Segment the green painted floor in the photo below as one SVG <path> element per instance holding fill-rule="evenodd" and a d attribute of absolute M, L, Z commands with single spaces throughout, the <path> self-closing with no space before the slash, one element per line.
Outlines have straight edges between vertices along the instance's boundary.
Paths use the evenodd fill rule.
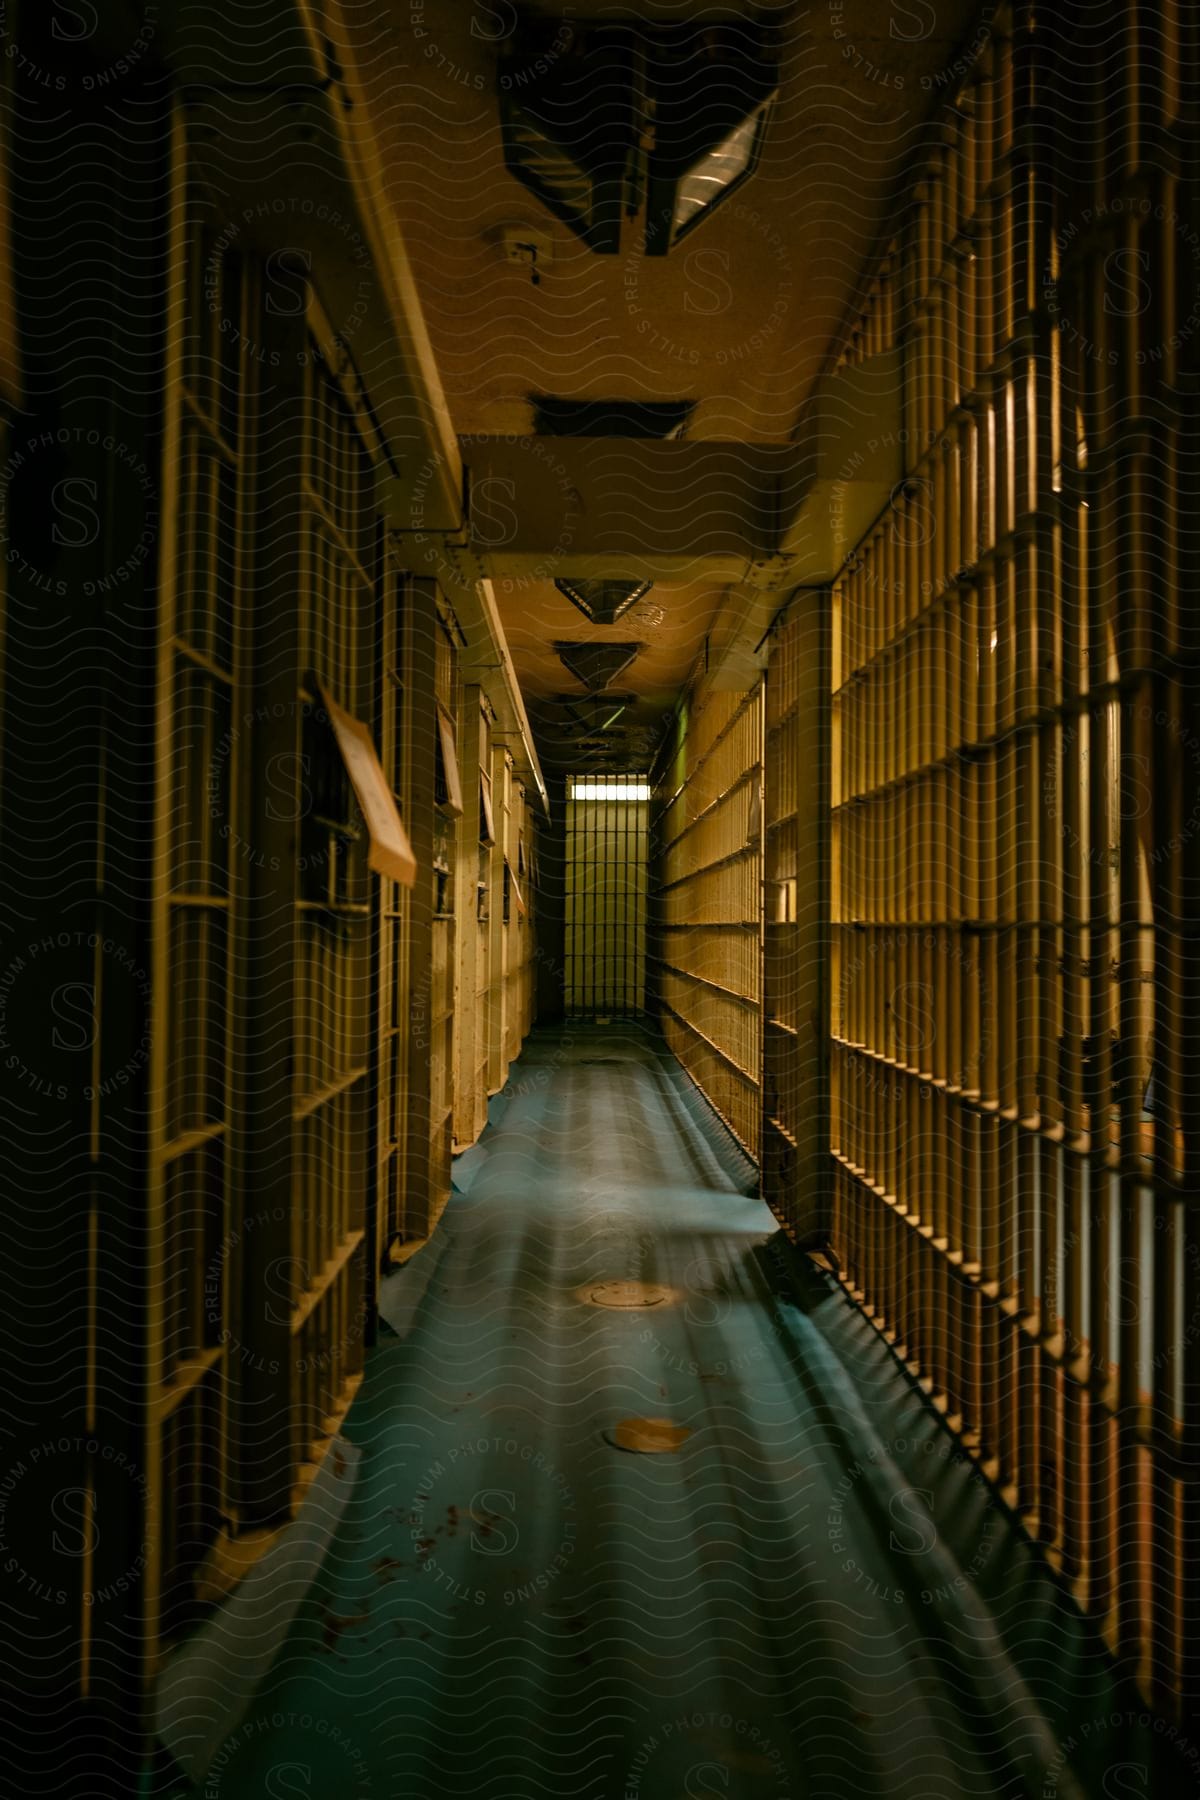
<path fill-rule="evenodd" d="M 675 1063 L 635 1028 L 566 1028 L 532 1037 L 479 1145 L 457 1166 L 460 1183 L 436 1242 L 404 1271 L 411 1316 L 377 1345 L 345 1432 L 364 1452 L 358 1482 L 328 1558 L 272 1672 L 200 1791 L 227 1800 L 264 1796 L 606 1800 L 796 1796 L 935 1800 L 951 1796 L 1192 1793 L 1180 1742 L 1137 1725 L 1137 1701 L 1115 1686 L 1099 1645 L 834 1281 L 789 1249 L 764 1204 L 742 1192 L 749 1175 Z M 577 1289 L 609 1278 L 664 1283 L 680 1291 L 679 1303 L 646 1311 L 605 1311 L 581 1302 Z M 634 1415 L 671 1418 L 691 1433 L 678 1451 L 651 1457 L 613 1448 L 605 1429 Z"/>

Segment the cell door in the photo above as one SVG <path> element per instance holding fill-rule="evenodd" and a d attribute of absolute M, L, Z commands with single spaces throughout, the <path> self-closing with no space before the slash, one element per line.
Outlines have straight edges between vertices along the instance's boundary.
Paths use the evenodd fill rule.
<path fill-rule="evenodd" d="M 638 1015 L 645 1007 L 646 922 L 650 785 L 645 775 L 570 777 L 567 804 L 565 1009 L 569 1015 L 596 1018 Z"/>

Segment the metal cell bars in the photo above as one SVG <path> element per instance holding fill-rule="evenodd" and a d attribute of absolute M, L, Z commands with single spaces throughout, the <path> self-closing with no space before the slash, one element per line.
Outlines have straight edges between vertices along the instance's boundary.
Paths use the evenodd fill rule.
<path fill-rule="evenodd" d="M 406 1073 L 406 1106 L 396 1128 L 404 1143 L 404 1202 L 398 1209 L 397 1233 L 407 1245 L 427 1240 L 449 1198 L 454 1096 L 456 920 L 460 902 L 455 886 L 461 861 L 456 840 L 463 797 L 459 735 L 460 698 L 453 618 L 434 583 L 409 575 L 397 632 L 402 648 L 403 690 L 398 710 L 403 751 L 398 772 L 403 813 L 419 868 L 417 883 L 407 896 L 404 955 L 409 1006 L 401 1016 L 398 1042 Z M 404 550 L 393 540 L 388 553 L 402 562 Z"/>
<path fill-rule="evenodd" d="M 302 1475 L 316 1464 L 362 1377 L 365 1202 L 373 1173 L 368 1164 L 374 1085 L 370 1079 L 372 908 L 366 837 L 351 784 L 318 695 L 302 683 L 310 672 L 334 701 L 357 718 L 371 717 L 368 638 L 374 618 L 370 455 L 345 395 L 310 333 L 304 377 L 302 435 L 302 514 L 304 586 L 299 623 L 300 761 L 293 1042 L 293 1179 L 290 1264 L 276 1282 L 290 1309 L 293 1460 Z"/>
<path fill-rule="evenodd" d="M 645 1008 L 645 979 L 649 790 L 645 775 L 569 778 L 566 821 L 565 1008 L 570 1016 L 596 1018 L 639 1015 Z"/>
<path fill-rule="evenodd" d="M 1178 532 L 1188 431 L 1178 385 L 1190 352 L 1178 264 L 1195 241 L 1196 197 L 1159 88 L 1147 93 L 1158 25 L 1148 9 L 1125 6 L 1117 27 L 1137 53 L 1115 63 L 1105 34 L 1062 30 L 1063 58 L 1094 73 L 1055 90 L 1053 33 L 1000 35 L 914 197 L 916 220 L 902 270 L 910 483 L 848 564 L 834 596 L 832 1121 L 839 1245 L 868 1310 L 999 1468 L 1033 1529 L 1159 1702 L 1195 1691 L 1196 1572 L 1185 1546 L 1195 1512 L 1200 1300 L 1195 1194 L 1196 1078 L 1185 1025 L 1196 994 L 1196 932 L 1183 922 L 1195 900 L 1196 642 L 1180 601 L 1196 560 Z M 1122 147 L 1156 120 L 1163 172 L 1129 181 Z M 1059 103 L 1076 188 L 1045 166 Z M 1071 89 L 1114 91 L 1074 117 Z"/>
<path fill-rule="evenodd" d="M 503 989 L 502 1078 L 519 1052 L 524 1030 L 522 1015 L 522 956 L 524 940 L 521 928 L 523 893 L 516 873 L 518 844 L 523 810 L 523 790 L 515 779 L 511 758 L 506 755 L 504 823 L 500 838 L 501 926 L 504 942 L 502 962 L 504 971 Z"/>
<path fill-rule="evenodd" d="M 660 996 L 668 1045 L 753 1158 L 759 1158 L 761 1134 L 761 970 L 763 701 L 761 684 L 744 694 L 715 692 L 686 723 L 682 745 L 684 780 L 663 802 L 659 825 L 659 878 L 656 889 Z"/>
<path fill-rule="evenodd" d="M 453 797 L 461 792 L 465 817 L 472 817 L 472 796 L 464 784 L 462 733 L 465 727 L 461 680 L 451 625 L 439 610 L 433 626 L 434 690 L 435 706 L 430 712 L 426 729 L 436 738 L 436 756 L 442 758 L 441 783 L 436 791 L 433 812 L 433 914 L 431 923 L 429 1013 L 430 1145 L 430 1228 L 449 1196 L 455 1125 L 455 1012 L 458 933 L 473 933 L 473 907 L 456 906 L 456 874 L 462 863 L 475 859 L 459 853 Z M 421 696 L 413 695 L 414 708 L 422 704 Z"/>
<path fill-rule="evenodd" d="M 493 1039 L 498 1028 L 500 1007 L 493 1000 L 494 961 L 503 955 L 500 921 L 493 925 L 493 916 L 500 908 L 501 900 L 496 891 L 497 812 L 500 796 L 493 793 L 494 762 L 491 710 L 480 690 L 474 718 L 478 734 L 477 831 L 474 849 L 476 867 L 474 995 L 475 1045 L 468 1073 L 475 1109 L 474 1138 L 484 1127 L 491 1084 Z"/>
<path fill-rule="evenodd" d="M 228 1514 L 227 1463 L 229 1262 L 235 1221 L 230 1131 L 234 1015 L 233 909 L 238 895 L 240 774 L 247 746 L 238 633 L 242 577 L 244 370 L 216 325 L 222 316 L 237 323 L 246 342 L 245 298 L 239 262 L 199 227 L 200 198 L 187 184 L 184 137 L 177 128 L 169 274 L 164 464 L 167 531 L 163 557 L 157 703 L 160 751 L 156 805 L 152 942 L 155 1018 L 149 1097 L 149 1298 L 147 1458 L 151 1512 L 158 1520 L 145 1573 L 149 1652 L 192 1622 L 196 1570 Z"/>
<path fill-rule="evenodd" d="M 828 1240 L 829 1160 L 826 1027 L 828 976 L 828 592 L 808 590 L 794 595 L 774 635 L 766 681 L 764 749 L 763 1193 L 791 1234 L 808 1243 Z"/>
<path fill-rule="evenodd" d="M 410 916 L 406 887 L 386 876 L 380 876 L 377 1016 L 379 1087 L 377 1196 L 379 1240 L 374 1248 L 377 1259 L 406 1229 L 408 1066 L 413 984 L 408 952 Z M 402 811 L 405 805 L 403 760 L 406 690 L 405 645 L 411 626 L 405 615 L 411 602 L 408 585 L 392 550 L 385 561 L 381 625 L 380 760 L 387 781 Z"/>
<path fill-rule="evenodd" d="M 459 822 L 458 894 L 459 946 L 456 977 L 459 1000 L 456 1041 L 457 1074 L 453 1097 L 455 1142 L 462 1148 L 474 1142 L 486 1121 L 489 1016 L 487 1003 L 490 938 L 490 857 L 494 825 L 491 802 L 490 739 L 482 689 L 473 683 L 464 688 L 460 745 L 463 809 Z"/>
<path fill-rule="evenodd" d="M 843 345 L 836 358 L 836 368 L 858 367 L 871 358 L 892 349 L 896 341 L 895 270 L 897 247 L 893 241 L 872 277 L 861 309 L 850 322 Z"/>
<path fill-rule="evenodd" d="M 537 968 L 534 964 L 534 872 L 533 839 L 536 826 L 527 791 L 522 783 L 516 783 L 513 811 L 513 847 L 511 851 L 511 873 L 515 885 L 513 918 L 515 973 L 515 989 L 513 993 L 515 1020 L 511 1061 L 515 1059 L 533 1027 Z"/>
<path fill-rule="evenodd" d="M 493 738 L 490 763 L 491 773 L 490 792 L 493 840 L 488 854 L 488 879 L 491 898 L 489 913 L 489 985 L 487 1001 L 488 1046 L 487 1065 L 487 1093 L 496 1092 L 503 1086 L 507 1069 L 507 1032 L 509 917 L 512 909 L 511 890 L 506 861 L 508 840 L 512 760 L 504 746 Z"/>

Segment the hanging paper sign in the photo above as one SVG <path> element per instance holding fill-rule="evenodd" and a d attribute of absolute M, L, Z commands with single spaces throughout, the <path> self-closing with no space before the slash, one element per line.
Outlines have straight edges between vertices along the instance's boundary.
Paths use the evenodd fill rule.
<path fill-rule="evenodd" d="M 439 705 L 437 709 L 437 716 L 443 780 L 446 790 L 446 799 L 443 803 L 456 815 L 462 815 L 463 803 L 458 764 L 456 739 L 453 721 Z"/>
<path fill-rule="evenodd" d="M 480 841 L 490 846 L 497 844 L 491 798 L 490 778 L 481 770 L 480 775 L 480 794 L 481 812 Z"/>
<path fill-rule="evenodd" d="M 415 883 L 418 867 L 408 836 L 367 726 L 336 705 L 322 685 L 321 697 L 366 824 L 370 842 L 368 862 L 372 870 L 410 887 Z"/>

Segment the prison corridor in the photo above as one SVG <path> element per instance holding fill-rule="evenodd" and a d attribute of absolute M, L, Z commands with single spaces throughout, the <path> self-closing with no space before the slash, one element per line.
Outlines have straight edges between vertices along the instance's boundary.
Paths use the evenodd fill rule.
<path fill-rule="evenodd" d="M 928 1402 L 824 1266 L 793 1250 L 753 1188 L 753 1169 L 649 1028 L 616 1024 L 534 1031 L 460 1174 L 427 1269 L 416 1259 L 385 1283 L 383 1335 L 343 1432 L 361 1456 L 320 1576 L 238 1726 L 222 1739 L 207 1780 L 231 1800 L 264 1794 L 288 1767 L 311 1794 L 438 1796 L 813 1796 L 929 1800 L 960 1795 L 1085 1794 L 1121 1756 L 1177 1782 L 1181 1770 L 1136 1699 L 1115 1681 L 1104 1649 Z M 237 1663 L 240 1628 L 228 1628 L 222 1656 Z"/>
<path fill-rule="evenodd" d="M 1173 1800 L 1200 1793 L 1200 446 L 1200 0 L 838 0 L 188 0 L 6 0 L 0 28 L 0 1734 L 22 1787 L 69 1800 L 489 1800 L 955 1800 Z"/>

